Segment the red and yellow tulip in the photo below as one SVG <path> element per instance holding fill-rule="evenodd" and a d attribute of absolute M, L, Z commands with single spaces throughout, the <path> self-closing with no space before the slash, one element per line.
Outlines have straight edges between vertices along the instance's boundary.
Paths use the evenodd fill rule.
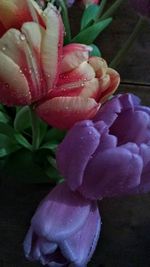
<path fill-rule="evenodd" d="M 108 67 L 106 62 L 102 58 L 96 57 L 89 57 L 89 53 L 91 47 L 79 44 L 72 44 L 68 45 L 63 48 L 63 36 L 64 32 L 63 25 L 60 14 L 52 4 L 48 4 L 47 8 L 43 11 L 31 0 L 24 1 L 16 0 L 11 1 L 11 10 L 9 4 L 10 0 L 5 1 L 1 1 L 0 7 L 5 11 L 5 17 L 0 16 L 0 21 L 3 25 L 3 34 L 0 40 L 0 102 L 8 106 L 17 105 L 28 105 L 33 104 L 38 115 L 49 124 L 55 127 L 62 128 L 70 128 L 76 122 L 85 119 L 92 118 L 96 113 L 102 103 L 117 89 L 120 79 L 118 73 L 112 69 Z M 9 15 L 9 20 L 6 19 Z"/>
<path fill-rule="evenodd" d="M 114 70 L 108 67 L 106 61 L 99 57 L 89 57 L 89 47 L 84 45 L 76 44 L 71 44 L 63 47 L 63 56 L 61 64 L 61 68 L 58 81 L 56 87 L 51 90 L 44 101 L 37 105 L 36 110 L 38 115 L 48 123 L 56 127 L 63 128 L 69 128 L 76 122 L 80 120 L 92 118 L 96 113 L 100 106 L 117 88 L 119 84 L 120 80 L 119 74 Z"/>

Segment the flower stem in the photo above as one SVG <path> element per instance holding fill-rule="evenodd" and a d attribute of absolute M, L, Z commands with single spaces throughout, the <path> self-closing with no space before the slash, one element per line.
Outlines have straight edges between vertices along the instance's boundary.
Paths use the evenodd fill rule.
<path fill-rule="evenodd" d="M 112 61 L 109 66 L 112 68 L 116 68 L 120 63 L 126 55 L 129 50 L 131 47 L 133 43 L 136 39 L 140 33 L 143 28 L 143 27 L 145 24 L 145 19 L 142 17 L 140 17 L 133 31 L 126 42 L 125 43 L 125 44 L 120 50 Z"/>
<path fill-rule="evenodd" d="M 102 20 L 106 19 L 114 14 L 119 7 L 124 1 L 125 0 L 116 0 L 114 4 L 112 5 L 111 6 L 102 16 L 100 19 L 101 20 Z"/>
<path fill-rule="evenodd" d="M 32 106 L 30 106 L 30 114 L 32 129 L 32 150 L 34 151 L 38 149 L 39 147 L 39 127 L 38 118 L 35 113 Z"/>

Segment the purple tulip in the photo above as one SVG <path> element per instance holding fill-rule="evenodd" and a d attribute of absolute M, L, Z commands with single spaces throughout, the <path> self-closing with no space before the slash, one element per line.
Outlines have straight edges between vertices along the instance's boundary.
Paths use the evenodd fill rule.
<path fill-rule="evenodd" d="M 47 265 L 51 267 L 71 266 L 72 267 L 85 267 L 90 259 L 95 249 L 99 235 L 100 229 L 100 218 L 98 209 L 95 201 L 91 201 L 84 198 L 77 192 L 75 193 L 68 188 L 66 184 L 58 184 L 41 203 L 32 219 L 30 228 L 24 242 L 24 248 L 27 259 L 40 261 L 43 265 Z"/>
<path fill-rule="evenodd" d="M 59 170 L 66 179 L 71 190 L 78 190 L 84 196 L 91 199 L 98 199 L 98 198 L 115 196 L 127 194 L 133 192 L 148 192 L 150 189 L 150 108 L 141 106 L 139 100 L 136 96 L 129 94 L 124 94 L 114 97 L 109 101 L 106 102 L 100 109 L 93 121 L 87 120 L 77 123 L 75 125 L 68 133 L 63 141 L 59 146 L 57 153 L 57 161 Z"/>
<path fill-rule="evenodd" d="M 130 2 L 133 7 L 137 12 L 143 16 L 150 17 L 150 0 L 130 0 Z"/>

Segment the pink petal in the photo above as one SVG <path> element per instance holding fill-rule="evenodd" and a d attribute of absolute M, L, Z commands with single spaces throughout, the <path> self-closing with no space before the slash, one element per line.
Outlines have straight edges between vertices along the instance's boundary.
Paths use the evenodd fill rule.
<path fill-rule="evenodd" d="M 29 87 L 25 75 L 22 73 L 20 73 L 20 67 L 11 59 L 1 51 L 0 52 L 0 102 L 7 105 L 20 105 L 29 104 L 31 101 L 31 96 Z"/>
<path fill-rule="evenodd" d="M 59 77 L 58 86 L 59 88 L 63 87 L 63 88 L 67 86 L 68 87 L 70 86 L 68 85 L 72 83 L 74 84 L 78 83 L 80 80 L 83 83 L 92 79 L 95 78 L 95 73 L 92 67 L 86 62 L 84 62 L 80 64 L 79 67 L 70 72 L 65 73 L 60 75 Z"/>
<path fill-rule="evenodd" d="M 77 83 L 64 84 L 64 87 L 60 88 L 56 89 L 58 90 L 53 90 L 49 91 L 49 98 L 52 98 L 62 96 L 69 96 L 74 97 L 79 96 L 85 98 L 93 98 L 98 101 L 101 93 L 99 89 L 99 83 L 98 79 L 94 78 L 91 80 L 86 82 L 80 81 L 75 82 Z"/>
<path fill-rule="evenodd" d="M 75 123 L 82 120 L 92 118 L 96 113 L 99 108 L 99 104 L 96 103 L 94 99 L 86 99 L 79 97 L 55 97 L 55 98 L 48 100 L 41 104 L 40 104 L 36 107 L 36 111 L 39 116 L 40 117 L 49 124 L 55 127 L 57 127 L 63 129 L 69 128 Z"/>
<path fill-rule="evenodd" d="M 42 64 L 48 88 L 52 88 L 56 82 L 58 77 L 59 71 L 60 60 L 62 53 L 63 40 L 63 36 L 64 32 L 63 25 L 60 14 L 57 10 L 52 4 L 48 4 L 48 6 L 44 11 L 43 17 L 45 21 L 46 26 L 46 30 L 44 35 L 43 35 L 41 47 L 41 56 Z"/>
<path fill-rule="evenodd" d="M 82 44 L 68 44 L 70 45 L 66 45 L 63 49 L 63 56 L 61 64 L 61 73 L 69 72 L 76 68 L 83 62 L 88 60 L 89 56 L 89 52 L 91 49 L 90 47 Z"/>
<path fill-rule="evenodd" d="M 104 77 L 107 71 L 108 67 L 106 62 L 103 58 L 94 56 L 92 57 L 90 57 L 88 61 L 89 63 L 93 68 L 96 74 L 96 77 L 100 79 L 100 78 Z"/>
<path fill-rule="evenodd" d="M 109 75 L 110 79 L 110 86 L 102 93 L 100 101 L 101 103 L 105 102 L 106 99 L 116 91 L 120 83 L 120 75 L 114 70 L 110 68 L 107 69 L 107 74 Z"/>
<path fill-rule="evenodd" d="M 41 11 L 39 7 L 34 0 L 26 0 L 28 1 L 22 0 L 1 0 L 0 3 L 0 20 L 6 30 L 7 30 L 10 28 L 15 28 L 20 29 L 23 23 L 29 21 L 35 21 L 35 19 L 42 24 L 42 22 L 43 24 L 41 15 L 42 9 Z"/>
<path fill-rule="evenodd" d="M 40 41 L 39 34 L 39 25 L 38 27 L 34 27 L 33 25 L 37 26 L 36 25 L 36 24 L 31 22 L 31 23 L 24 24 L 22 28 L 24 32 L 23 34 L 19 31 L 15 29 L 11 29 L 6 32 L 0 40 L 0 47 L 4 54 L 12 60 L 16 64 L 20 67 L 20 72 L 18 72 L 18 76 L 25 75 L 26 78 L 28 82 L 28 85 L 30 89 L 31 97 L 31 101 L 34 101 L 40 98 L 41 98 L 41 94 L 40 90 L 41 86 L 40 75 L 39 71 L 40 67 L 37 63 L 38 61 L 35 56 L 38 55 L 38 49 L 33 47 L 30 43 L 31 41 L 29 37 L 30 34 L 35 35 L 34 39 L 35 38 Z M 30 33 L 33 28 L 35 31 L 34 33 Z M 32 51 L 36 49 L 36 54 Z M 15 71 L 12 67 L 12 75 L 14 71 Z M 27 31 L 31 26 L 31 30 Z M 23 103 L 19 103 L 17 104 L 21 104 Z M 1 69 L 0 72 L 2 71 Z"/>

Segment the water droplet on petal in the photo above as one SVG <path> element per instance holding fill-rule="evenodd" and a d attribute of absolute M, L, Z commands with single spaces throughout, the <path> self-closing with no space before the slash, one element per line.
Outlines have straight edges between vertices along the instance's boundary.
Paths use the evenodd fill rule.
<path fill-rule="evenodd" d="M 20 38 L 23 42 L 26 38 L 25 35 L 21 33 L 20 36 Z"/>
<path fill-rule="evenodd" d="M 2 48 L 2 51 L 6 51 L 6 47 L 4 45 Z"/>

